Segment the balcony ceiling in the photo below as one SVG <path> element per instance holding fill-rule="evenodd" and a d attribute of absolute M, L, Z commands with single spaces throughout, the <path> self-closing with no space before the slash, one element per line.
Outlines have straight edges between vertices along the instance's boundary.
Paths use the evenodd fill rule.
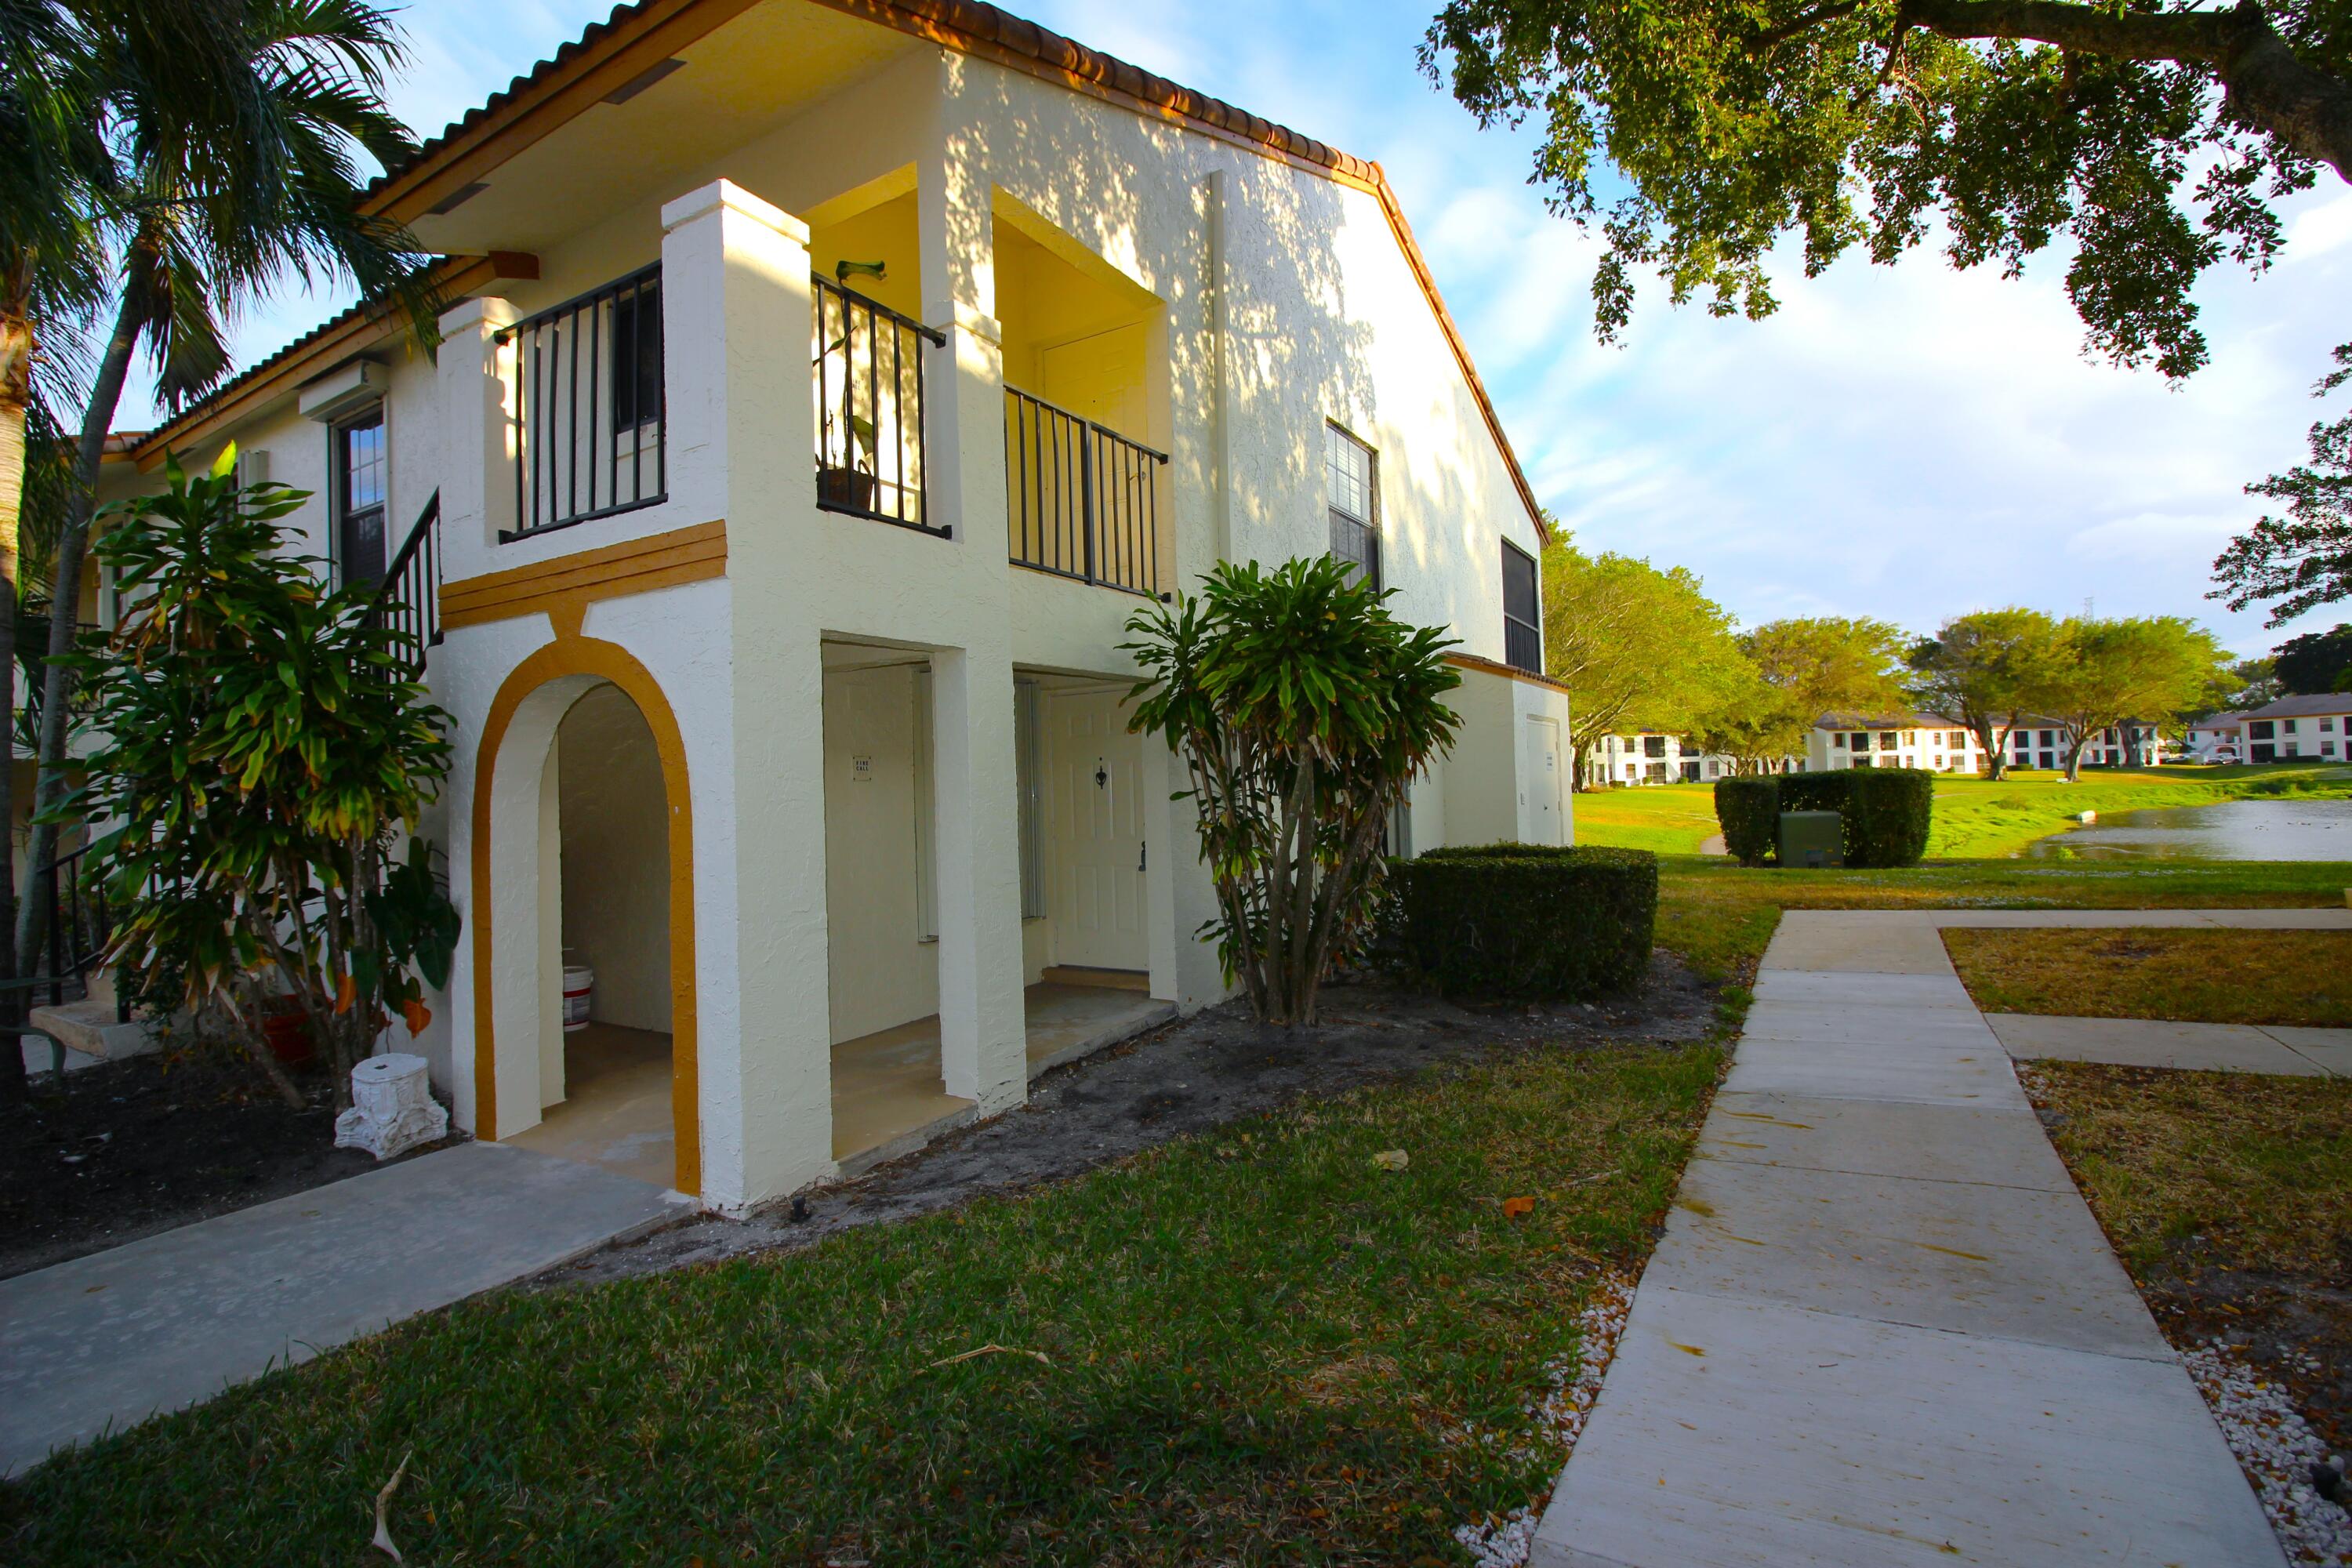
<path fill-rule="evenodd" d="M 600 101 L 501 163 L 486 177 L 486 188 L 445 216 L 421 216 L 411 226 L 426 247 L 446 255 L 478 255 L 493 250 L 540 251 L 634 203 L 666 200 L 689 187 L 684 182 L 734 148 L 767 133 L 824 98 L 924 44 L 906 34 L 795 0 L 766 0 L 676 53 L 686 64 L 618 105 Z"/>

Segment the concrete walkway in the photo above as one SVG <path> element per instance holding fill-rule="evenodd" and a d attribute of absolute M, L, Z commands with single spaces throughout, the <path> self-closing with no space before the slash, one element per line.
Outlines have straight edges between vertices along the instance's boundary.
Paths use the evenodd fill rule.
<path fill-rule="evenodd" d="M 1985 1020 L 2013 1058 L 2065 1060 L 2177 1069 L 2241 1071 L 2284 1076 L 2352 1077 L 2352 1028 L 2236 1025 L 2137 1019 L 1990 1014 Z"/>
<path fill-rule="evenodd" d="M 2249 1483 L 2042 1133 L 2000 1045 L 1951 970 L 1937 930 L 1949 912 L 1836 913 L 1785 914 L 1759 976 L 1756 1003 L 1596 1405 L 1537 1533 L 1532 1562 L 1549 1568 L 1787 1568 L 1820 1564 L 2170 1564 L 2184 1568 L 2274 1568 L 2284 1561 Z"/>
<path fill-rule="evenodd" d="M 530 1275 L 676 1215 L 683 1200 L 608 1171 L 499 1144 L 469 1143 L 0 1282 L 0 1474 L 16 1475 L 58 1448 L 209 1397 L 229 1385 L 478 1292 Z"/>

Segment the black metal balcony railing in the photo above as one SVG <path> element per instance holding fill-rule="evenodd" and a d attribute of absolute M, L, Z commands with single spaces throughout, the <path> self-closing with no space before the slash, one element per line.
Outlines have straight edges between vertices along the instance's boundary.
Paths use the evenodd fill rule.
<path fill-rule="evenodd" d="M 515 395 L 516 527 L 499 537 L 509 540 L 659 503 L 667 498 L 667 429 L 660 265 L 656 263 L 530 317 L 497 335 L 499 344 L 511 346 Z"/>
<path fill-rule="evenodd" d="M 1155 468 L 1170 458 L 1083 416 L 1008 386 L 1005 424 L 1011 561 L 1024 566 L 1148 596 L 1158 596 L 1160 589 L 1160 516 Z"/>
<path fill-rule="evenodd" d="M 817 275 L 812 279 L 814 300 L 812 379 L 816 417 L 815 475 L 818 504 L 825 510 L 891 522 L 945 537 L 949 530 L 929 521 L 927 493 L 924 344 L 945 346 L 945 335 Z"/>
<path fill-rule="evenodd" d="M 391 627 L 397 636 L 403 669 L 413 679 L 425 670 L 428 649 L 442 641 L 438 600 L 440 583 L 439 532 L 440 498 L 436 488 L 380 582 L 372 616 L 378 624 Z"/>

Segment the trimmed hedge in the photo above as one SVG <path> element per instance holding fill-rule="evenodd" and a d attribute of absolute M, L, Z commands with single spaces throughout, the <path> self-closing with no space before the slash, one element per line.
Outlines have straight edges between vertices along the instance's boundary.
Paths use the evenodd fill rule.
<path fill-rule="evenodd" d="M 1658 898 L 1657 857 L 1646 851 L 1599 847 L 1559 847 L 1506 843 L 1438 849 L 1391 866 L 1397 964 L 1406 976 L 1454 998 L 1579 1002 L 1632 987 L 1648 973 Z"/>
<path fill-rule="evenodd" d="M 1734 776 L 1718 779 L 1714 787 L 1714 805 L 1727 849 L 1744 867 L 1762 866 L 1775 850 L 1780 804 L 1776 781 L 1770 776 Z"/>
<path fill-rule="evenodd" d="M 1786 774 L 1777 781 L 1780 811 L 1835 810 L 1841 815 L 1844 864 L 1851 868 L 1895 868 L 1916 865 L 1925 855 L 1931 824 L 1934 773 L 1923 770 L 1872 768 Z"/>

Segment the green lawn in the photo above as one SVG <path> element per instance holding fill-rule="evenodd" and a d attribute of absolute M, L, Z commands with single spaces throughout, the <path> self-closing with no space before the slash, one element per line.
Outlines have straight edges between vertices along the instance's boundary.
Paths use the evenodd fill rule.
<path fill-rule="evenodd" d="M 2190 805 L 2284 792 L 2352 796 L 2352 771 L 2306 767 L 2264 766 L 2124 771 L 2089 770 L 2081 784 L 2066 784 L 2063 773 L 2018 772 L 1997 784 L 1980 778 L 1938 777 L 1935 791 L 1934 820 L 1928 850 L 1930 859 L 1983 859 L 2014 856 L 2036 840 L 2067 830 L 2074 816 L 2086 809 L 2104 815 L 2152 807 Z M 1710 784 L 1696 784 L 1591 791 L 1572 797 L 1576 842 L 1645 848 L 1670 854 L 1697 854 L 1704 840 L 1717 833 Z"/>
<path fill-rule="evenodd" d="M 1719 857 L 1680 856 L 1662 859 L 1657 943 L 1680 954 L 1706 978 L 1733 982 L 1752 972 L 1784 908 L 2068 907 L 2102 908 L 2342 907 L 2345 888 L 2352 886 L 2352 864 L 2337 862 L 2157 862 L 2007 860 L 1950 862 L 1890 870 L 1745 868 Z"/>
<path fill-rule="evenodd" d="M 1986 1012 L 2233 1024 L 2352 1028 L 2352 931 L 2176 930 L 2126 928 L 2111 930 L 1946 930 L 1946 947 L 1977 1005 Z"/>
<path fill-rule="evenodd" d="M 0 1560 L 53 1564 L 368 1563 L 373 1496 L 409 1455 L 390 1531 L 410 1563 L 1460 1563 L 1454 1525 L 1523 1505 L 1550 1484 L 1562 1456 L 1541 1442 L 1514 1449 L 1549 1362 L 1575 1353 L 1576 1314 L 1604 1271 L 1634 1268 L 1647 1252 L 1723 1059 L 1714 1047 L 1539 1051 L 1492 1066 L 1448 1068 L 1181 1142 L 1066 1184 L 932 1217 L 840 1234 L 808 1250 L 587 1289 L 494 1296 L 437 1313 L 52 1462 L 0 1490 Z M 1465 1426 L 1512 1435 L 1496 1444 L 1455 1440 Z M 1372 1162 L 1391 1148 L 1411 1157 L 1398 1173 Z M 1523 1218 L 1503 1214 L 1511 1196 L 1537 1199 Z"/>

